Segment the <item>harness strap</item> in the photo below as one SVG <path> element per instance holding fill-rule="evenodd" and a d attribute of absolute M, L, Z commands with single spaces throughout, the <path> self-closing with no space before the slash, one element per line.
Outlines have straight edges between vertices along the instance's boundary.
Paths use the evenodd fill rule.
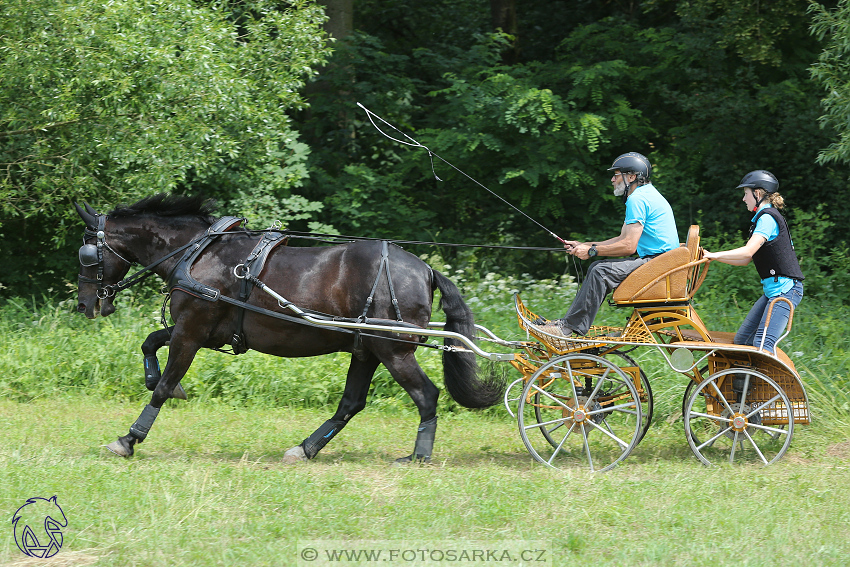
<path fill-rule="evenodd" d="M 243 273 L 259 276 L 264 268 L 265 263 L 272 250 L 278 245 L 286 242 L 288 238 L 280 232 L 266 232 L 248 256 L 243 265 Z M 236 328 L 232 337 L 231 344 L 235 354 L 241 354 L 249 350 L 243 328 L 244 323 L 245 309 L 240 307 L 237 314 Z M 243 277 L 240 281 L 240 288 L 238 298 L 240 302 L 246 303 L 254 287 L 251 278 Z"/>
<path fill-rule="evenodd" d="M 376 290 L 382 275 L 386 269 L 386 275 L 391 297 L 391 300 L 396 313 L 397 321 L 402 322 L 402 318 L 397 298 L 396 298 L 390 272 L 388 253 L 388 241 L 382 241 L 381 260 L 378 273 L 374 282 L 362 313 L 359 319 L 360 321 L 365 320 L 369 309 L 373 301 Z"/>
<path fill-rule="evenodd" d="M 214 301 L 219 296 L 219 290 L 207 286 L 197 281 L 189 274 L 193 264 L 206 248 L 217 238 L 241 224 L 245 219 L 240 217 L 228 216 L 218 220 L 209 227 L 202 236 L 189 245 L 183 256 L 174 267 L 166 280 L 169 293 L 175 289 L 181 289 L 194 294 L 199 294 L 202 298 Z"/>

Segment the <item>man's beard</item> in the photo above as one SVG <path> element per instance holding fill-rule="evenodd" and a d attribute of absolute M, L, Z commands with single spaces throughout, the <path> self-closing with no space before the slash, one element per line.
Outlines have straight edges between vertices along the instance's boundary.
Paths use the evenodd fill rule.
<path fill-rule="evenodd" d="M 618 197 L 623 196 L 625 193 L 625 184 L 621 182 L 616 185 L 615 185 L 613 190 L 613 194 Z"/>

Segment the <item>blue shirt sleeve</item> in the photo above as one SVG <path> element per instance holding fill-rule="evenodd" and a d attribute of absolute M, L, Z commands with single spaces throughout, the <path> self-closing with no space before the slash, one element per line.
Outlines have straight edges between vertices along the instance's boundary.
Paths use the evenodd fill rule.
<path fill-rule="evenodd" d="M 649 206 L 648 202 L 642 198 L 630 199 L 626 203 L 626 214 L 624 224 L 632 224 L 639 222 L 644 226 L 646 226 Z"/>

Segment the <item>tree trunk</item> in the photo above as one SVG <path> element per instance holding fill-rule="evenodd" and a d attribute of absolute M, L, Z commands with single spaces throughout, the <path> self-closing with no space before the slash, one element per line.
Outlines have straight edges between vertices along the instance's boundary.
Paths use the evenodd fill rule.
<path fill-rule="evenodd" d="M 353 30 L 353 0 L 319 0 L 319 4 L 324 6 L 326 14 L 329 18 L 323 27 L 330 36 L 338 40 L 342 39 L 349 35 Z"/>
<path fill-rule="evenodd" d="M 516 7 L 515 0 L 490 0 L 491 14 L 493 29 L 499 31 L 512 35 L 514 38 L 509 49 L 502 54 L 502 62 L 505 64 L 511 64 L 516 63 L 519 57 L 519 51 L 517 39 L 517 34 L 518 30 L 517 26 Z"/>

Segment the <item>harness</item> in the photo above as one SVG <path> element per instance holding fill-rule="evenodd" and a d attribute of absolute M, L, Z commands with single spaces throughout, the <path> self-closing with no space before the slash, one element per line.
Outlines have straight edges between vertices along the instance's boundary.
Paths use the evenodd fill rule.
<path fill-rule="evenodd" d="M 232 231 L 246 221 L 243 217 L 227 216 L 216 221 L 200 237 L 172 251 L 155 262 L 139 270 L 130 277 L 111 285 L 103 285 L 103 274 L 104 270 L 103 249 L 108 249 L 123 261 L 131 265 L 136 264 L 118 254 L 105 240 L 105 226 L 107 215 L 97 214 L 97 229 L 86 226 L 83 246 L 79 250 L 80 263 L 85 267 L 97 265 L 97 277 L 91 278 L 79 275 L 79 281 L 98 284 L 97 296 L 102 299 L 111 296 L 154 274 L 153 269 L 166 260 L 182 252 L 182 256 L 166 278 L 167 300 L 173 291 L 179 290 L 201 299 L 212 302 L 223 301 L 239 308 L 236 327 L 231 342 L 234 354 L 241 354 L 248 350 L 243 328 L 245 310 L 290 322 L 334 331 L 354 334 L 354 354 L 359 357 L 364 355 L 361 338 L 361 331 L 313 324 L 298 316 L 288 315 L 246 303 L 254 287 L 265 287 L 257 277 L 261 273 L 270 254 L 278 246 L 287 242 L 289 236 L 276 230 L 267 230 L 243 263 L 237 265 L 234 269 L 234 275 L 241 280 L 238 298 L 232 298 L 222 295 L 220 290 L 200 282 L 191 276 L 191 267 L 207 247 L 220 237 Z M 381 259 L 378 272 L 361 315 L 355 319 L 335 316 L 308 309 L 300 311 L 313 317 L 330 321 L 369 323 L 367 316 L 382 276 L 385 272 L 396 319 L 396 326 L 408 327 L 412 330 L 422 329 L 416 325 L 403 322 L 390 271 L 388 241 L 382 241 Z M 92 237 L 98 238 L 96 244 L 89 244 L 84 241 Z M 389 340 L 404 342 L 410 341 L 389 337 L 380 337 Z M 285 308 L 292 303 L 283 304 L 279 306 Z M 387 320 L 371 320 L 383 323 Z M 424 346 L 435 346 L 420 342 Z"/>
<path fill-rule="evenodd" d="M 266 232 L 249 255 L 244 263 L 236 266 L 234 274 L 241 272 L 243 276 L 240 280 L 240 286 L 238 301 L 246 304 L 254 287 L 253 280 L 245 276 L 252 274 L 259 276 L 262 272 L 268 256 L 275 247 L 288 241 L 288 237 L 279 232 Z M 248 348 L 244 334 L 243 327 L 245 312 L 245 308 L 240 308 L 237 315 L 236 329 L 230 341 L 235 354 L 241 354 L 247 352 Z"/>
<path fill-rule="evenodd" d="M 169 294 L 175 290 L 183 291 L 196 297 L 210 301 L 217 301 L 221 291 L 197 281 L 190 275 L 190 269 L 197 259 L 209 245 L 224 233 L 237 227 L 246 220 L 241 217 L 228 216 L 217 220 L 200 238 L 195 240 L 170 272 L 166 280 L 166 284 Z"/>
<path fill-rule="evenodd" d="M 246 310 L 301 324 L 322 328 L 328 328 L 313 324 L 298 317 L 283 314 L 251 305 L 247 302 L 255 286 L 263 284 L 258 278 L 270 254 L 277 246 L 286 242 L 288 238 L 285 234 L 274 230 L 266 231 L 243 263 L 237 265 L 234 269 L 234 275 L 241 279 L 239 292 L 236 299 L 221 295 L 221 290 L 200 282 L 191 276 L 191 267 L 205 249 L 217 238 L 240 225 L 246 219 L 239 217 L 222 217 L 212 225 L 200 239 L 196 240 L 174 267 L 166 280 L 167 288 L 170 294 L 177 289 L 198 298 L 213 302 L 220 300 L 238 307 L 236 326 L 231 339 L 231 346 L 235 355 L 246 353 L 249 349 L 244 332 L 244 318 Z M 403 321 L 390 274 L 387 241 L 382 241 L 381 261 L 377 275 L 362 313 L 355 322 L 365 322 L 381 277 L 385 272 L 397 322 Z M 354 334 L 354 354 L 360 358 L 365 354 L 362 346 L 361 331 L 338 328 L 332 330 Z M 350 321 L 347 319 L 309 310 L 303 310 L 314 316 L 330 320 Z"/>

